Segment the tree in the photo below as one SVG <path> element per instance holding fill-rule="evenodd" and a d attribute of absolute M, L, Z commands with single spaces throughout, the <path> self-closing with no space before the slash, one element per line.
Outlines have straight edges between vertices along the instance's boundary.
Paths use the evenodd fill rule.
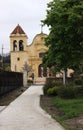
<path fill-rule="evenodd" d="M 27 75 L 32 69 L 32 67 L 31 66 L 26 63 L 28 62 L 25 62 L 22 68 L 22 70 L 27 72 Z"/>
<path fill-rule="evenodd" d="M 46 46 L 50 47 L 49 48 L 49 49 L 43 60 L 45 61 L 44 64 L 44 65 L 48 66 L 51 65 L 55 66 L 56 70 L 56 71 L 60 72 L 62 69 L 65 73 L 66 75 L 67 68 L 70 68 L 74 70 L 79 69 L 80 64 L 81 65 L 83 58 L 83 0 L 53 0 L 52 2 L 48 3 L 47 15 L 45 20 L 43 20 L 43 24 L 47 25 L 49 27 L 50 31 L 50 32 L 46 40 Z"/>
<path fill-rule="evenodd" d="M 2 61 L 2 56 L 0 54 L 0 69 L 3 70 L 1 69 L 8 71 L 10 71 L 10 54 L 5 54 L 3 55 L 3 59 Z M 3 64 L 3 65 L 2 66 L 2 64 Z"/>

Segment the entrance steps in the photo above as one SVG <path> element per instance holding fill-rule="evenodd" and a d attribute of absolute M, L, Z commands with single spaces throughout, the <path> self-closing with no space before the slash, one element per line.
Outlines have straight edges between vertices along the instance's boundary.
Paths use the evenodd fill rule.
<path fill-rule="evenodd" d="M 34 79 L 34 84 L 45 84 L 46 80 L 46 77 L 38 77 Z"/>

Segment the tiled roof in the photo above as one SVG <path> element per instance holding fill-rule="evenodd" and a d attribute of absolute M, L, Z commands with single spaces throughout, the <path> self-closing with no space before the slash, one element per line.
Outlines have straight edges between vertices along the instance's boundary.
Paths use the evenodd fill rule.
<path fill-rule="evenodd" d="M 25 34 L 24 30 L 23 30 L 19 24 L 18 24 L 14 30 L 13 30 L 11 34 L 17 34 L 17 33 L 21 34 Z"/>

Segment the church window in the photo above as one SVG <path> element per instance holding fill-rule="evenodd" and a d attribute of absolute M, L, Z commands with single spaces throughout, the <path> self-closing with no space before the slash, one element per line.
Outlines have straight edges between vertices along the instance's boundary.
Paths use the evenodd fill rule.
<path fill-rule="evenodd" d="M 19 51 L 23 51 L 24 49 L 23 41 L 21 39 L 19 42 Z"/>
<path fill-rule="evenodd" d="M 41 52 L 40 54 L 39 52 L 39 58 L 43 58 L 45 54 L 46 53 Z"/>
<path fill-rule="evenodd" d="M 18 41 L 14 40 L 13 45 L 13 51 L 17 51 L 17 42 Z"/>
<path fill-rule="evenodd" d="M 46 38 L 42 37 L 41 36 L 41 40 L 44 40 Z"/>
<path fill-rule="evenodd" d="M 18 57 L 17 60 L 18 61 L 21 59 Z"/>

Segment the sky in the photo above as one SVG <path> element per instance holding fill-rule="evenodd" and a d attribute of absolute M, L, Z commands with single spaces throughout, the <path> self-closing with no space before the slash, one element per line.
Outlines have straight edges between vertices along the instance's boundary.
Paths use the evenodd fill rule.
<path fill-rule="evenodd" d="M 28 37 L 28 44 L 31 44 L 35 36 L 41 32 L 41 20 L 44 20 L 46 17 L 47 3 L 48 3 L 52 0 L 0 0 L 0 55 L 2 52 L 2 44 L 3 46 L 3 53 L 7 53 L 10 52 L 10 41 L 9 37 L 11 33 L 19 23 L 20 27 L 21 26 L 27 35 Z M 49 34 L 49 30 L 47 26 L 44 26 L 43 28 L 43 32 L 47 34 Z"/>

